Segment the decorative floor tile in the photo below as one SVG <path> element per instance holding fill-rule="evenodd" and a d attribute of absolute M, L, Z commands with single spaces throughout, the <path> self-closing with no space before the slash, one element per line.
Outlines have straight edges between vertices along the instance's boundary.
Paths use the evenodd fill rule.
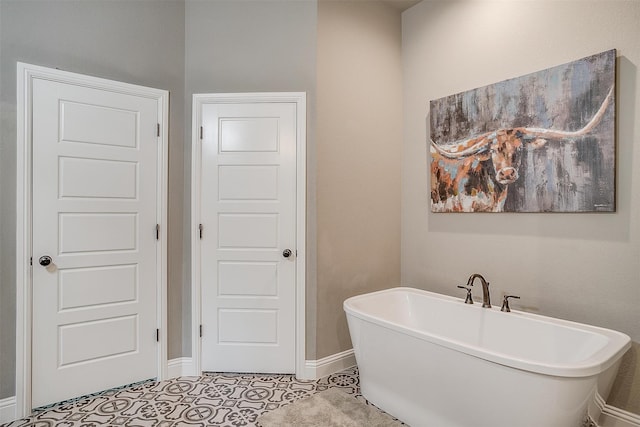
<path fill-rule="evenodd" d="M 199 377 L 181 377 L 159 382 L 148 381 L 49 406 L 34 413 L 31 417 L 5 424 L 0 427 L 82 427 L 105 426 L 147 427 L 172 427 L 221 426 L 234 427 L 257 426 L 256 420 L 262 414 L 329 388 L 338 388 L 362 401 L 367 402 L 360 394 L 358 371 L 355 367 L 315 381 L 298 380 L 292 375 L 276 375 L 216 373 L 206 373 Z"/>

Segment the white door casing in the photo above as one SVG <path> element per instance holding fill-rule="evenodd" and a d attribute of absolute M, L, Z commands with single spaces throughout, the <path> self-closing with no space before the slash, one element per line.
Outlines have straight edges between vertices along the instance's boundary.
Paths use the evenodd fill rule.
<path fill-rule="evenodd" d="M 156 330 L 165 331 L 166 279 L 166 234 L 162 227 L 166 222 L 167 92 L 18 63 L 19 119 L 18 168 L 25 167 L 18 179 L 18 327 L 17 364 L 17 386 L 18 410 L 26 414 L 34 407 L 148 378 L 163 377 L 166 369 L 166 340 L 156 341 Z M 43 266 L 38 262 L 43 255 L 51 258 L 50 266 Z M 33 256 L 33 267 L 24 262 Z"/>
<path fill-rule="evenodd" d="M 304 227 L 305 94 L 232 94 L 194 95 L 194 128 L 192 194 L 192 217 L 195 233 L 192 249 L 193 261 L 194 333 L 202 333 L 202 340 L 195 340 L 193 353 L 197 370 L 215 370 L 220 371 L 301 373 L 304 366 Z M 286 249 L 292 251 L 289 256 L 282 255 Z"/>

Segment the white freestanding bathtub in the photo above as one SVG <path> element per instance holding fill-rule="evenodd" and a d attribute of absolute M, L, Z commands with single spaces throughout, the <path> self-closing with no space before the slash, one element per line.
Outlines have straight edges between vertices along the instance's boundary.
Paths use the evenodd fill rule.
<path fill-rule="evenodd" d="M 410 288 L 395 288 L 348 298 L 344 304 L 359 371 L 361 391 L 364 397 L 377 406 L 413 427 L 425 426 L 436 427 L 579 427 L 584 420 L 597 390 L 606 398 L 623 354 L 630 346 L 630 337 L 615 331 L 517 311 L 501 312 L 499 308 L 483 309 L 480 304 L 468 305 L 458 298 Z"/>

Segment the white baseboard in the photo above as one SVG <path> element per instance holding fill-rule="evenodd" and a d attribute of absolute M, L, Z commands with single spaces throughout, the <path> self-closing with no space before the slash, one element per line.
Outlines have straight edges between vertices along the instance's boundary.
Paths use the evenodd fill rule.
<path fill-rule="evenodd" d="M 16 400 L 15 396 L 3 399 L 0 399 L 0 424 L 10 422 L 16 420 Z"/>
<path fill-rule="evenodd" d="M 597 423 L 599 427 L 640 427 L 640 415 L 629 412 L 607 404 L 597 392 L 595 402 L 601 412 Z"/>
<path fill-rule="evenodd" d="M 313 380 L 321 378 L 356 365 L 355 355 L 352 349 L 351 349 L 317 360 L 305 360 L 304 373 L 297 373 L 298 378 Z M 182 376 L 193 376 L 200 375 L 195 369 L 194 360 L 190 357 L 184 357 L 168 360 L 167 378 L 174 378 Z"/>
<path fill-rule="evenodd" d="M 356 361 L 353 349 L 351 349 L 338 353 L 316 360 L 307 360 L 305 363 L 305 374 L 306 379 L 318 379 L 332 374 L 356 365 Z"/>
<path fill-rule="evenodd" d="M 640 427 L 640 415 L 629 412 L 612 406 L 606 405 L 599 419 L 598 423 L 600 427 Z"/>
<path fill-rule="evenodd" d="M 191 376 L 200 375 L 195 370 L 195 366 L 191 357 L 183 357 L 181 358 L 172 359 L 168 361 L 168 367 L 167 374 L 169 379 L 178 377 L 183 376 Z"/>

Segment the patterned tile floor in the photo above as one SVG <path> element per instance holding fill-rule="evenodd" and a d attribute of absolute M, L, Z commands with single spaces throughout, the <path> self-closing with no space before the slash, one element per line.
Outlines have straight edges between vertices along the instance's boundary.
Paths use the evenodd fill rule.
<path fill-rule="evenodd" d="M 207 373 L 199 377 L 181 377 L 159 382 L 148 381 L 53 405 L 38 411 L 28 418 L 5 424 L 0 427 L 92 427 L 97 426 L 164 427 L 226 426 L 233 427 L 256 426 L 256 419 L 263 413 L 332 387 L 338 388 L 362 401 L 367 402 L 360 394 L 358 370 L 354 367 L 315 381 L 301 381 L 290 375 L 257 375 L 218 373 Z"/>

